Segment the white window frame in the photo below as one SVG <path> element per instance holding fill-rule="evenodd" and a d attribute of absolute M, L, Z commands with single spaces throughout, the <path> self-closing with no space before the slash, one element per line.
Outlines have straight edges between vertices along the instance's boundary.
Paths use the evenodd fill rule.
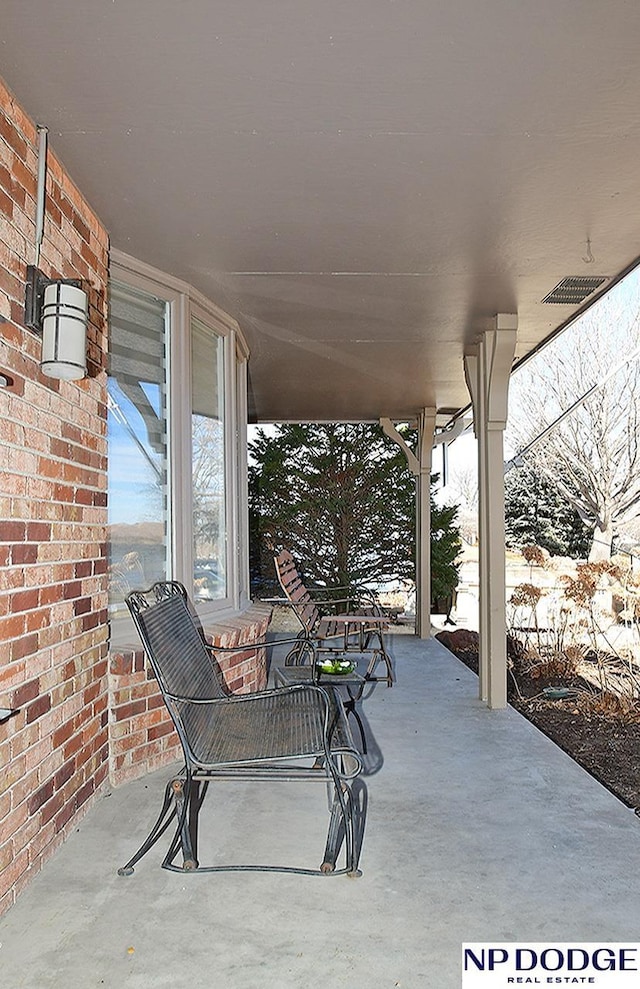
<path fill-rule="evenodd" d="M 249 353 L 246 341 L 236 321 L 190 285 L 116 250 L 111 250 L 110 278 L 125 283 L 165 301 L 169 308 L 169 366 L 167 379 L 169 417 L 168 472 L 171 495 L 168 522 L 171 539 L 169 558 L 170 577 L 182 581 L 190 593 L 193 583 L 192 493 L 191 396 L 191 321 L 195 317 L 223 340 L 224 366 L 224 412 L 226 563 L 227 594 L 224 598 L 197 602 L 197 609 L 203 620 L 217 620 L 245 609 L 249 603 L 247 455 L 247 365 Z"/>

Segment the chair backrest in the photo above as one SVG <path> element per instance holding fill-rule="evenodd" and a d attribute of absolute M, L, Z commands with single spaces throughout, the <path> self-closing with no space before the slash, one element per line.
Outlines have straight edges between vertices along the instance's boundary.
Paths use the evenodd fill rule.
<path fill-rule="evenodd" d="M 297 616 L 307 633 L 312 634 L 322 618 L 320 612 L 314 603 L 309 592 L 303 582 L 290 551 L 285 549 L 280 552 L 274 559 L 275 569 L 283 591 L 290 602 Z"/>
<path fill-rule="evenodd" d="M 228 696 L 221 671 L 213 655 L 207 647 L 201 630 L 190 609 L 187 593 L 183 585 L 176 581 L 165 581 L 154 584 L 149 590 L 132 592 L 125 599 L 163 693 L 201 700 L 210 700 Z"/>

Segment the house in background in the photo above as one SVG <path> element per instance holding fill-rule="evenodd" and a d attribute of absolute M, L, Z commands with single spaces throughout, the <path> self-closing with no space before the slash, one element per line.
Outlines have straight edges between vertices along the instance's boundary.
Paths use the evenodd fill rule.
<path fill-rule="evenodd" d="M 636 264 L 640 236 L 636 198 L 640 139 L 636 61 L 640 12 L 618 1 L 582 17 L 583 6 L 543 0 L 532 8 L 495 4 L 482 11 L 470 0 L 449 9 L 433 2 L 272 5 L 249 0 L 237 4 L 67 1 L 34 11 L 22 0 L 3 3 L 3 56 L 0 110 L 0 524 L 0 707 L 18 711 L 0 726 L 0 908 L 6 908 L 78 821 L 107 780 L 122 783 L 175 759 L 177 742 L 122 605 L 127 589 L 168 575 L 191 587 L 206 628 L 217 642 L 243 644 L 267 626 L 268 612 L 249 601 L 246 507 L 246 425 L 249 421 L 382 421 L 393 436 L 395 422 L 411 420 L 419 425 L 420 447 L 407 453 L 417 478 L 420 536 L 418 633 L 428 635 L 429 474 L 433 444 L 449 442 L 471 404 L 479 443 L 481 694 L 491 709 L 505 704 L 502 442 L 509 372 Z M 87 375 L 76 381 L 52 379 L 40 368 L 42 341 L 25 320 L 26 268 L 36 262 L 47 278 L 80 280 L 88 296 Z M 225 673 L 235 690 L 264 684 L 260 657 L 249 649 Z M 43 239 L 38 244 L 38 191 L 44 189 Z"/>

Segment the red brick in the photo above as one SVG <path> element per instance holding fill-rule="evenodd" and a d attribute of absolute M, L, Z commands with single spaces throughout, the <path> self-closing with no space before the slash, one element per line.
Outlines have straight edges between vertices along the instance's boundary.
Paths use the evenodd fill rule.
<path fill-rule="evenodd" d="M 78 504 L 86 505 L 88 506 L 93 504 L 93 492 L 85 488 L 79 487 L 76 490 L 74 501 Z"/>
<path fill-rule="evenodd" d="M 40 681 L 38 677 L 22 685 L 13 693 L 12 706 L 15 708 L 19 708 L 30 701 L 34 700 L 40 694 Z"/>
<path fill-rule="evenodd" d="M 145 711 L 146 707 L 146 703 L 143 699 L 138 701 L 129 703 L 116 708 L 114 712 L 117 721 L 127 720 Z"/>
<path fill-rule="evenodd" d="M 13 886 L 15 882 L 21 878 L 29 867 L 29 849 L 25 848 L 13 860 L 13 861 L 2 874 L 2 878 L 3 886 L 8 889 Z M 2 118 L 0 114 L 0 122 Z"/>
<path fill-rule="evenodd" d="M 12 564 L 17 565 L 28 564 L 37 562 L 38 556 L 38 548 L 36 544 L 28 544 L 14 545 L 12 549 L 11 556 Z"/>
<path fill-rule="evenodd" d="M 32 633 L 17 640 L 11 644 L 11 659 L 16 660 L 32 655 L 38 651 L 38 637 L 36 633 Z"/>
<path fill-rule="evenodd" d="M 31 815 L 37 812 L 52 796 L 54 792 L 54 780 L 50 779 L 33 794 L 29 801 L 29 814 Z"/>
<path fill-rule="evenodd" d="M 27 154 L 27 144 L 17 131 L 9 119 L 8 119 L 0 112 L 0 134 L 17 154 L 19 158 L 25 161 Z"/>
<path fill-rule="evenodd" d="M 37 608 L 39 603 L 39 590 L 34 588 L 27 590 L 18 592 L 11 595 L 10 602 L 10 606 L 13 613 L 26 611 Z"/>
<path fill-rule="evenodd" d="M 51 612 L 50 608 L 44 608 L 31 611 L 26 613 L 26 631 L 31 632 L 38 630 L 47 630 L 48 634 L 51 630 Z"/>
<path fill-rule="evenodd" d="M 19 542 L 24 541 L 26 534 L 26 525 L 24 522 L 12 521 L 2 521 L 0 524 L 0 541 L 5 542 Z"/>
<path fill-rule="evenodd" d="M 13 181 L 12 176 L 8 169 L 4 165 L 0 165 L 0 186 L 8 192 L 10 192 L 12 188 Z"/>
<path fill-rule="evenodd" d="M 59 792 L 41 808 L 41 824 L 44 825 L 53 818 L 60 811 L 64 804 L 65 800 L 63 792 Z"/>
<path fill-rule="evenodd" d="M 67 759 L 73 755 L 79 753 L 82 747 L 82 738 L 81 734 L 77 734 L 64 746 L 63 753 L 64 758 Z"/>
<path fill-rule="evenodd" d="M 68 721 L 55 731 L 53 735 L 53 744 L 54 748 L 58 748 L 71 737 L 74 732 L 74 726 L 73 721 Z"/>
<path fill-rule="evenodd" d="M 0 823 L 4 820 L 8 814 L 10 810 L 12 801 L 12 792 L 5 792 L 0 798 Z"/>
<path fill-rule="evenodd" d="M 85 705 L 89 704 L 98 697 L 100 693 L 102 688 L 100 682 L 95 682 L 87 688 L 83 693 L 83 702 Z"/>
<path fill-rule="evenodd" d="M 31 843 L 29 851 L 31 863 L 38 861 L 40 856 L 50 847 L 54 833 L 54 825 L 49 823 L 46 827 L 42 827 Z"/>
<path fill-rule="evenodd" d="M 42 522 L 28 522 L 26 528 L 26 536 L 27 540 L 37 542 L 43 542 L 48 541 L 51 537 L 51 527 L 50 523 Z"/>
<path fill-rule="evenodd" d="M 89 228 L 86 223 L 82 220 L 78 214 L 74 212 L 73 219 L 73 224 L 75 228 L 80 234 L 84 240 L 88 243 L 90 240 L 90 232 Z"/>
<path fill-rule="evenodd" d="M 51 698 L 49 694 L 45 694 L 28 706 L 26 714 L 27 723 L 30 723 L 34 721 L 51 709 Z"/>
<path fill-rule="evenodd" d="M 82 583 L 78 579 L 65 584 L 62 590 L 63 591 L 62 595 L 64 599 L 69 599 L 78 598 L 82 592 Z"/>
<path fill-rule="evenodd" d="M 74 494 L 73 487 L 69 485 L 59 483 L 54 486 L 54 499 L 61 502 L 70 503 L 74 501 Z"/>
<path fill-rule="evenodd" d="M 149 729 L 147 734 L 149 741 L 151 741 L 171 733 L 174 729 L 173 723 L 171 721 L 167 721 L 153 726 Z"/>
<path fill-rule="evenodd" d="M 11 198 L 0 188 L 0 213 L 4 215 L 9 221 L 13 216 L 14 208 L 14 204 Z"/>
<path fill-rule="evenodd" d="M 24 615 L 12 615 L 8 617 L 0 620 L 0 641 L 18 637 L 24 632 L 25 626 L 25 620 Z"/>
<path fill-rule="evenodd" d="M 62 459 L 69 459 L 70 453 L 70 447 L 69 443 L 57 437 L 51 437 L 49 444 L 49 448 L 52 456 Z"/>
<path fill-rule="evenodd" d="M 79 807 L 91 796 L 95 789 L 95 780 L 90 779 L 77 791 L 76 800 L 77 806 Z"/>
<path fill-rule="evenodd" d="M 93 669 L 93 675 L 97 678 L 101 678 L 105 676 L 107 672 L 107 667 L 108 665 L 106 657 L 103 656 L 98 663 L 96 663 Z"/>
<path fill-rule="evenodd" d="M 0 849 L 0 874 L 8 867 L 14 856 L 14 851 L 13 842 L 7 841 Z"/>
<path fill-rule="evenodd" d="M 46 218 L 50 222 L 60 229 L 62 225 L 62 211 L 52 202 L 50 197 L 47 197 Z"/>
<path fill-rule="evenodd" d="M 96 790 L 98 789 L 101 784 L 107 777 L 109 767 L 107 761 L 109 753 L 106 746 L 101 756 L 103 762 L 96 772 L 95 776 Z"/>
<path fill-rule="evenodd" d="M 58 602 L 60 598 L 60 593 L 59 588 L 55 585 L 49 585 L 51 586 L 40 587 L 39 590 L 40 605 L 48 605 L 55 602 Z"/>
<path fill-rule="evenodd" d="M 76 766 L 76 759 L 69 759 L 56 773 L 54 777 L 54 786 L 56 790 L 60 789 L 74 774 Z"/>
<path fill-rule="evenodd" d="M 65 806 L 64 804 L 61 811 L 55 817 L 54 821 L 55 831 L 60 832 L 73 816 L 77 809 L 76 804 L 74 800 L 68 800 Z"/>
<path fill-rule="evenodd" d="M 15 179 L 25 190 L 31 197 L 35 199 L 37 188 L 37 182 L 34 174 L 19 159 L 15 159 L 12 165 L 12 171 Z"/>

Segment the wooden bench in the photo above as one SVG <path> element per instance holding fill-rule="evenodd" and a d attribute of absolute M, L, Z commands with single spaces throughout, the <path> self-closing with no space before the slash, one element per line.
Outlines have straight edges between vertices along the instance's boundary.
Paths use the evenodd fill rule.
<path fill-rule="evenodd" d="M 282 550 L 274 559 L 275 569 L 283 591 L 302 626 L 298 645 L 291 650 L 284 662 L 288 665 L 300 665 L 310 662 L 307 645 L 311 639 L 320 658 L 324 652 L 334 656 L 369 655 L 365 678 L 370 682 L 383 681 L 391 688 L 393 681 L 392 663 L 385 644 L 384 633 L 388 626 L 388 619 L 373 593 L 367 589 L 337 588 L 310 591 L 303 581 L 290 551 Z M 376 675 L 376 667 L 384 662 L 386 673 L 382 676 Z M 346 596 L 339 596 L 344 589 Z"/>

